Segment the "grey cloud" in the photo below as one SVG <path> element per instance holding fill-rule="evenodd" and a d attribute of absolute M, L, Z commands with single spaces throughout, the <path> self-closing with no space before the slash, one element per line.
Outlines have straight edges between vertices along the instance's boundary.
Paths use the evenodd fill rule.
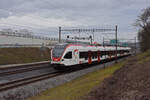
<path fill-rule="evenodd" d="M 0 18 L 4 18 L 10 15 L 10 13 L 4 10 L 1 10 L 0 8 Z"/>
<path fill-rule="evenodd" d="M 8 17 L 13 15 L 14 16 L 24 16 L 28 14 L 33 14 L 42 17 L 47 18 L 66 19 L 64 20 L 77 21 L 83 23 L 87 25 L 97 24 L 98 25 L 108 24 L 112 25 L 118 24 L 120 28 L 120 31 L 136 31 L 132 29 L 131 30 L 132 24 L 134 22 L 140 11 L 142 9 L 150 5 L 150 0 L 0 0 L 0 18 Z"/>
<path fill-rule="evenodd" d="M 45 17 L 64 17 L 71 18 L 75 19 L 76 17 L 78 18 L 83 16 L 84 18 L 87 17 L 94 17 L 99 15 L 106 14 L 107 16 L 107 13 L 113 14 L 120 13 L 117 11 L 124 9 L 125 6 L 125 9 L 127 5 L 129 7 L 132 5 L 136 5 L 141 4 L 140 0 L 110 0 L 112 1 L 108 0 L 2 0 L 0 1 L 1 9 L 5 9 L 14 13 L 15 14 L 19 14 L 23 15 L 24 14 L 35 13 L 39 13 L 39 14 L 43 13 Z M 147 0 L 143 0 L 143 2 L 149 1 Z"/>

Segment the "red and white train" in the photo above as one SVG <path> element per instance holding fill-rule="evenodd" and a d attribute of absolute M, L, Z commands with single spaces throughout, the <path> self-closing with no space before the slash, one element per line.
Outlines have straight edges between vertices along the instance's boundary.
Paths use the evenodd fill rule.
<path fill-rule="evenodd" d="M 117 49 L 117 56 L 116 55 L 116 47 L 114 46 L 99 46 L 83 44 L 73 44 L 63 43 L 61 44 L 57 44 L 51 51 L 51 63 L 54 67 L 55 68 L 63 68 L 75 65 L 86 64 L 98 63 L 102 61 L 103 60 L 116 58 L 114 57 L 122 57 L 125 56 L 130 55 L 130 50 L 132 49 L 129 47 L 122 47 L 118 46 Z"/>

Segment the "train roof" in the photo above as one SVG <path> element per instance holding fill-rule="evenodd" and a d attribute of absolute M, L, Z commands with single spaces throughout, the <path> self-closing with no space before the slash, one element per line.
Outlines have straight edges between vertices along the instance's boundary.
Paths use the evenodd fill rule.
<path fill-rule="evenodd" d="M 56 46 L 64 46 L 65 47 L 69 45 L 72 46 L 78 46 L 89 47 L 87 46 L 92 47 L 98 47 L 111 48 L 109 49 L 116 47 L 111 45 L 108 46 L 104 45 L 106 46 L 100 45 L 91 44 L 77 43 L 58 43 L 60 44 L 56 44 Z M 130 49 L 130 47 L 128 47 L 118 46 L 118 49 Z"/>

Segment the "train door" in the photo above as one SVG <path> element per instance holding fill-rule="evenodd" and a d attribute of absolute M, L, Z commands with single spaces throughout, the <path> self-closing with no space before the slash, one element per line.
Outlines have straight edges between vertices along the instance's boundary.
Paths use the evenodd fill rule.
<path fill-rule="evenodd" d="M 92 52 L 90 51 L 88 51 L 88 64 L 91 64 L 92 62 Z"/>
<path fill-rule="evenodd" d="M 63 62 L 67 65 L 73 65 L 73 58 L 72 51 L 69 51 L 69 53 L 68 51 L 64 57 Z"/>
<path fill-rule="evenodd" d="M 77 49 L 73 50 L 73 62 L 74 64 L 78 64 L 79 60 L 79 51 L 80 50 Z"/>
<path fill-rule="evenodd" d="M 112 57 L 112 51 L 109 51 L 109 59 L 113 58 Z"/>
<path fill-rule="evenodd" d="M 100 51 L 97 52 L 97 56 L 98 60 L 97 58 L 99 64 L 100 61 L 100 58 L 101 54 L 100 56 Z"/>
<path fill-rule="evenodd" d="M 124 56 L 124 50 L 121 50 L 121 56 Z"/>

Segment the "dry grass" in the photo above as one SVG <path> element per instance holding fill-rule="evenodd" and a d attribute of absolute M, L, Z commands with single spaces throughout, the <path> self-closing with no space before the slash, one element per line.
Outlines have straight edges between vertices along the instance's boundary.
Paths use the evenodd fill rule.
<path fill-rule="evenodd" d="M 76 79 L 72 81 L 67 83 L 60 86 L 58 86 L 55 88 L 49 89 L 43 92 L 37 96 L 29 98 L 28 100 L 81 100 L 83 96 L 87 95 L 93 88 L 97 86 L 106 78 L 110 76 L 117 70 L 121 68 L 125 63 L 126 62 L 122 62 L 120 63 L 119 63 L 105 69 L 102 69 L 88 74 Z"/>
<path fill-rule="evenodd" d="M 139 62 L 137 62 L 141 64 L 148 61 L 150 61 L 150 50 L 147 51 L 138 55 L 137 54 L 137 58 Z"/>
<path fill-rule="evenodd" d="M 11 64 L 26 63 L 35 62 L 49 60 L 49 49 L 47 48 L 43 49 L 37 48 L 0 48 L 0 65 L 5 64 Z"/>

